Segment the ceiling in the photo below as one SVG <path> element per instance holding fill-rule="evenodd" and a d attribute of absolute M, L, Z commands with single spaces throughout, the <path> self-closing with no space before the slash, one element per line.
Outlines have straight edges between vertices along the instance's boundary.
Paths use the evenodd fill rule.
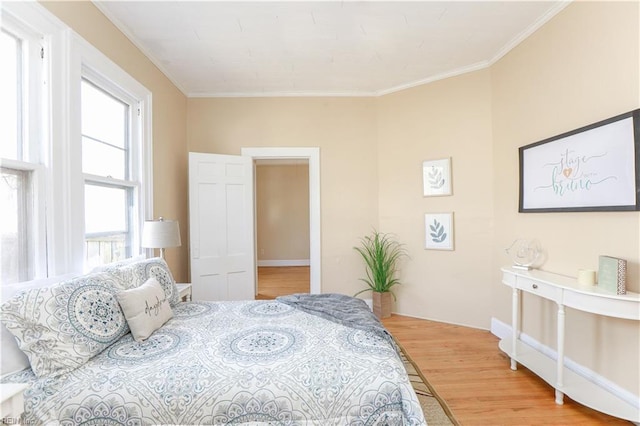
<path fill-rule="evenodd" d="M 544 24 L 568 4 L 563 1 L 316 1 L 195 1 L 94 1 L 95 5 L 152 60 L 182 92 L 191 97 L 208 96 L 377 96 L 489 66 Z"/>

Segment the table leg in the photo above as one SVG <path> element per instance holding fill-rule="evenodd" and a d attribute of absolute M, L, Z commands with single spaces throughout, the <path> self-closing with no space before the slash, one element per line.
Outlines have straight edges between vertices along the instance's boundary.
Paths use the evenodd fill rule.
<path fill-rule="evenodd" d="M 563 399 L 564 395 L 561 390 L 563 386 L 564 352 L 565 317 L 565 312 L 564 305 L 558 303 L 557 326 L 557 376 L 556 381 L 555 402 L 559 405 L 563 405 Z"/>
<path fill-rule="evenodd" d="M 514 287 L 512 291 L 512 342 L 511 357 L 510 368 L 513 370 L 517 370 L 516 352 L 517 348 L 517 342 L 519 330 L 519 289 Z"/>

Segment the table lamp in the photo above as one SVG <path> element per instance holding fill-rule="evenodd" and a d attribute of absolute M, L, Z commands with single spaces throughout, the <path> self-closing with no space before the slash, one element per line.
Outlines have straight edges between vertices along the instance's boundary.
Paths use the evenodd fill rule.
<path fill-rule="evenodd" d="M 165 220 L 162 216 L 157 220 L 145 221 L 142 234 L 142 248 L 160 248 L 160 257 L 164 259 L 164 254 L 165 248 L 176 247 L 181 246 L 181 240 L 180 236 L 179 225 L 177 221 L 169 220 Z"/>

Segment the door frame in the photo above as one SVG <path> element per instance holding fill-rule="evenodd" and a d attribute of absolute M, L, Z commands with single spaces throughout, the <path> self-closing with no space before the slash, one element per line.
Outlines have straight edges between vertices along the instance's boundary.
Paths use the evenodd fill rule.
<path fill-rule="evenodd" d="M 320 217 L 320 151 L 319 147 L 243 147 L 241 150 L 241 155 L 251 157 L 255 164 L 255 160 L 264 159 L 307 159 L 309 167 L 309 198 L 310 238 L 310 294 L 319 294 L 321 291 L 321 240 Z M 254 208 L 255 206 L 255 191 L 254 193 Z"/>

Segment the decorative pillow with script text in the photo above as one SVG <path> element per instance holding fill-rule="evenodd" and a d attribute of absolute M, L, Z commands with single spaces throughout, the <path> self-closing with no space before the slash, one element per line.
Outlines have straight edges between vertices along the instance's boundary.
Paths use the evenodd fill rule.
<path fill-rule="evenodd" d="M 116 296 L 124 314 L 134 339 L 139 342 L 145 340 L 156 330 L 173 317 L 173 313 L 169 301 L 163 288 L 156 278 L 149 278 L 144 284 L 139 287 L 119 292 Z"/>

